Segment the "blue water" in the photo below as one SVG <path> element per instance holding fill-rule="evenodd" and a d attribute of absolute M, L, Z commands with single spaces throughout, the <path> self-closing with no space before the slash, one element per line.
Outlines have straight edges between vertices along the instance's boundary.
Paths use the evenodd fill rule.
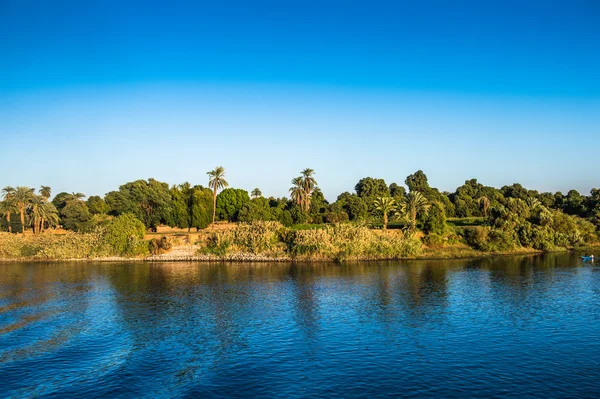
<path fill-rule="evenodd" d="M 277 264 L 130 263 L 0 264 L 0 397 L 146 397 L 150 398 L 173 397 L 231 398 L 358 397 L 507 397 L 598 397 L 600 393 L 600 268 L 569 254 L 468 260 L 301 265 Z"/>

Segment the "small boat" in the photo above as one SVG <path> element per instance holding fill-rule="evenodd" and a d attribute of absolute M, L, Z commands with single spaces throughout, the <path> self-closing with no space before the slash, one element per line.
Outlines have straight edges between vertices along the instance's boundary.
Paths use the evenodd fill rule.
<path fill-rule="evenodd" d="M 594 256 L 592 255 L 588 256 L 581 256 L 581 259 L 585 261 L 590 261 L 594 260 Z"/>

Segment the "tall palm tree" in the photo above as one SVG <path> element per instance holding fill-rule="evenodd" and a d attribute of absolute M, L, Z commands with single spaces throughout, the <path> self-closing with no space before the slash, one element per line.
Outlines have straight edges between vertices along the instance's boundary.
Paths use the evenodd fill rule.
<path fill-rule="evenodd" d="M 261 197 L 262 197 L 262 193 L 260 189 L 258 188 L 254 188 L 256 189 L 252 190 L 251 195 L 254 199 Z"/>
<path fill-rule="evenodd" d="M 30 202 L 29 212 L 32 229 L 34 234 L 41 231 L 41 227 L 39 226 L 43 224 L 41 214 L 41 208 L 45 202 L 44 197 L 36 195 L 34 195 Z"/>
<path fill-rule="evenodd" d="M 383 230 L 387 230 L 388 218 L 389 214 L 395 210 L 396 210 L 396 203 L 394 199 L 390 197 L 380 197 L 375 200 L 374 204 L 375 206 L 375 210 L 381 212 L 383 215 Z"/>
<path fill-rule="evenodd" d="M 482 196 L 478 199 L 478 203 L 481 207 L 484 213 L 484 217 L 487 217 L 487 213 L 490 207 L 490 201 L 486 196 Z"/>
<path fill-rule="evenodd" d="M 297 177 L 291 180 L 292 186 L 289 190 L 291 199 L 303 208 L 304 199 L 305 193 L 303 185 L 303 181 L 302 177 Z"/>
<path fill-rule="evenodd" d="M 316 179 L 312 176 L 316 173 L 313 169 L 307 168 L 301 171 L 302 186 L 304 191 L 304 202 L 303 206 L 305 211 L 309 211 L 310 205 L 311 195 L 313 191 L 317 184 Z"/>
<path fill-rule="evenodd" d="M 28 187 L 20 186 L 14 190 L 14 192 L 12 195 L 13 200 L 20 215 L 22 229 L 22 233 L 25 234 L 25 213 L 30 204 L 33 199 L 34 195 L 34 189 Z"/>
<path fill-rule="evenodd" d="M 407 196 L 402 199 L 400 203 L 398 215 L 407 219 L 410 223 L 410 230 L 415 232 L 416 228 L 416 219 L 419 214 L 427 214 L 430 208 L 428 201 L 420 192 L 416 191 L 411 191 Z"/>
<path fill-rule="evenodd" d="M 12 233 L 11 218 L 12 213 L 17 211 L 16 206 L 13 199 L 13 195 L 15 190 L 12 186 L 7 186 L 2 189 L 2 195 L 4 200 L 2 203 L 2 212 L 6 219 L 8 227 L 9 232 Z"/>
<path fill-rule="evenodd" d="M 48 201 L 51 195 L 51 187 L 42 185 L 39 190 L 39 193 L 45 201 Z"/>
<path fill-rule="evenodd" d="M 209 187 L 212 188 L 214 193 L 213 198 L 213 214 L 212 223 L 214 226 L 216 215 L 216 204 L 217 190 L 225 188 L 230 186 L 224 178 L 225 174 L 225 170 L 223 166 L 218 166 L 213 170 L 207 173 L 209 176 Z"/>

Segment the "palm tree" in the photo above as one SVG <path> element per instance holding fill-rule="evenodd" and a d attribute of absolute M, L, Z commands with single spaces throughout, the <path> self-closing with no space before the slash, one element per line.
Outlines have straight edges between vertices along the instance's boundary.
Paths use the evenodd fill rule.
<path fill-rule="evenodd" d="M 307 168 L 301 172 L 302 185 L 304 192 L 304 211 L 308 211 L 310 207 L 310 203 L 311 195 L 313 191 L 317 184 L 317 183 L 313 175 L 315 172 L 313 169 Z"/>
<path fill-rule="evenodd" d="M 48 202 L 44 202 L 38 208 L 40 223 L 39 227 L 38 232 L 43 232 L 45 223 L 47 223 L 49 227 L 53 227 L 58 225 L 60 220 L 59 218 L 58 211 L 52 203 Z"/>
<path fill-rule="evenodd" d="M 262 197 L 262 193 L 260 189 L 258 188 L 254 188 L 256 189 L 252 190 L 251 195 L 254 199 L 261 197 Z"/>
<path fill-rule="evenodd" d="M 419 214 L 427 214 L 430 207 L 428 201 L 420 192 L 416 191 L 411 191 L 408 195 L 401 200 L 399 208 L 399 212 L 397 212 L 397 215 L 407 218 L 410 223 L 410 230 L 415 232 L 416 228 L 416 219 Z"/>
<path fill-rule="evenodd" d="M 303 208 L 304 199 L 305 193 L 303 186 L 303 181 L 302 177 L 297 177 L 291 180 L 292 186 L 289 190 L 291 199 Z"/>
<path fill-rule="evenodd" d="M 487 217 L 487 213 L 490 207 L 490 201 L 486 196 L 482 196 L 478 199 L 478 203 L 481 207 L 484 213 L 484 217 Z"/>
<path fill-rule="evenodd" d="M 33 199 L 34 195 L 34 189 L 28 187 L 20 186 L 16 188 L 11 196 L 13 200 L 20 215 L 22 229 L 22 233 L 25 234 L 25 213 L 30 204 Z"/>
<path fill-rule="evenodd" d="M 51 187 L 42 185 L 39 190 L 39 193 L 45 201 L 48 201 L 51 195 Z"/>
<path fill-rule="evenodd" d="M 6 219 L 8 227 L 9 232 L 12 233 L 11 218 L 12 213 L 17 211 L 13 198 L 13 195 L 15 190 L 12 186 L 7 186 L 2 189 L 2 195 L 4 200 L 1 205 L 2 207 L 2 212 Z"/>
<path fill-rule="evenodd" d="M 374 203 L 375 209 L 383 214 L 383 230 L 387 230 L 388 219 L 388 215 L 396 209 L 396 203 L 394 199 L 390 197 L 381 197 L 376 199 Z"/>
<path fill-rule="evenodd" d="M 225 174 L 225 170 L 223 166 L 218 166 L 213 170 L 207 173 L 209 176 L 209 187 L 213 189 L 214 194 L 213 199 L 213 214 L 212 223 L 214 226 L 216 214 L 216 202 L 217 190 L 225 188 L 229 185 L 224 178 Z"/>
<path fill-rule="evenodd" d="M 43 224 L 40 209 L 43 205 L 45 201 L 44 197 L 36 195 L 35 194 L 31 200 L 29 209 L 30 215 L 30 219 L 32 228 L 34 234 L 41 231 L 40 225 Z"/>

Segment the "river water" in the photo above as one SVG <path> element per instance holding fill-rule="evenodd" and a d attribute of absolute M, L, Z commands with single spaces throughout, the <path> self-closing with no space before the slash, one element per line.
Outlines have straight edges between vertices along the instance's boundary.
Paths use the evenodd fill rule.
<path fill-rule="evenodd" d="M 345 264 L 318 264 L 96 263 L 0 264 L 0 397 L 200 397 L 204 398 L 385 397 L 566 397 L 598 397 L 600 393 L 600 267 L 581 261 L 575 254 L 548 254 L 544 255 L 473 260 L 384 262 Z"/>

